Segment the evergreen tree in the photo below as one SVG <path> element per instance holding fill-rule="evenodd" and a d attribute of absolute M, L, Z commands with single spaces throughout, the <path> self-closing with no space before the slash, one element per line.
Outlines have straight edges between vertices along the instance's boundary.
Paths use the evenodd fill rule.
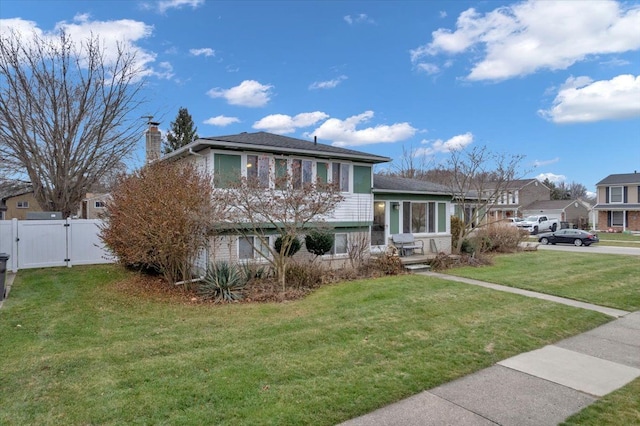
<path fill-rule="evenodd" d="M 186 108 L 181 107 L 175 120 L 170 123 L 170 129 L 167 133 L 163 151 L 166 154 L 178 149 L 192 142 L 198 138 L 197 131 L 197 127 L 194 127 L 194 123 L 192 117 Z"/>

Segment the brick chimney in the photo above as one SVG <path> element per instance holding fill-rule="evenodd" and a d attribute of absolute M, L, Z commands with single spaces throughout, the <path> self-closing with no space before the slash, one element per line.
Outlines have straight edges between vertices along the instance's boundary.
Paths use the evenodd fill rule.
<path fill-rule="evenodd" d="M 148 129 L 146 133 L 146 163 L 148 164 L 158 160 L 161 155 L 161 139 L 162 141 L 161 133 L 158 129 L 159 122 L 148 121 Z"/>

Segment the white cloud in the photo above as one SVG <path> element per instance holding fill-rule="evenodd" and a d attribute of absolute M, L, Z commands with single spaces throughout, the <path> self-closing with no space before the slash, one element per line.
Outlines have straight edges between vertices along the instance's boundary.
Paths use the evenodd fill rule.
<path fill-rule="evenodd" d="M 136 66 L 140 71 L 140 77 L 154 75 L 163 78 L 167 75 L 167 70 L 171 65 L 167 63 L 161 64 L 162 69 L 157 71 L 151 67 L 156 58 L 156 53 L 145 50 L 136 43 L 152 35 L 153 26 L 147 25 L 143 22 L 127 19 L 108 21 L 92 21 L 88 14 L 77 14 L 72 22 L 62 21 L 57 23 L 52 31 L 42 31 L 35 22 L 23 20 L 19 18 L 0 20 L 0 32 L 1 36 L 7 36 L 11 30 L 15 31 L 23 44 L 28 45 L 34 33 L 52 43 L 59 43 L 59 33 L 62 29 L 79 48 L 80 43 L 92 37 L 99 37 L 101 46 L 104 50 L 104 58 L 107 65 L 113 65 L 117 58 L 119 46 L 135 55 Z"/>
<path fill-rule="evenodd" d="M 555 157 L 555 158 L 548 160 L 535 160 L 533 163 L 533 167 L 541 167 L 547 165 L 553 164 L 559 162 L 559 157 Z"/>
<path fill-rule="evenodd" d="M 329 117 L 325 112 L 316 111 L 315 112 L 301 113 L 293 117 L 282 114 L 275 114 L 267 116 L 256 122 L 252 126 L 254 129 L 263 130 L 278 134 L 282 134 L 293 133 L 298 128 L 302 128 L 311 126 Z"/>
<path fill-rule="evenodd" d="M 180 9 L 185 6 L 190 6 L 193 10 L 205 3 L 205 0 L 162 0 L 157 3 L 157 8 L 160 13 L 164 13 L 168 10 L 173 8 Z"/>
<path fill-rule="evenodd" d="M 352 15 L 354 16 L 348 15 L 344 16 L 344 20 L 350 25 L 362 23 L 370 23 L 372 24 L 376 22 L 373 19 L 369 18 L 367 14 L 361 13 L 362 14 Z"/>
<path fill-rule="evenodd" d="M 430 63 L 420 63 L 416 65 L 418 69 L 425 72 L 430 75 L 438 73 L 440 69 L 436 64 Z"/>
<path fill-rule="evenodd" d="M 334 88 L 343 81 L 347 79 L 348 77 L 344 75 L 342 75 L 332 80 L 316 82 L 312 83 L 309 87 L 310 90 L 321 89 L 329 89 Z"/>
<path fill-rule="evenodd" d="M 473 142 L 474 137 L 471 131 L 463 134 L 454 136 L 446 141 L 439 139 L 432 141 L 425 140 L 421 142 L 424 144 L 430 144 L 431 146 L 423 148 L 419 148 L 414 151 L 412 155 L 415 157 L 433 155 L 437 153 L 447 153 L 464 149 Z"/>
<path fill-rule="evenodd" d="M 557 183 L 561 182 L 566 181 L 566 176 L 562 175 L 558 175 L 553 173 L 542 173 L 538 175 L 535 178 L 542 182 L 546 179 L 553 183 Z"/>
<path fill-rule="evenodd" d="M 556 70 L 566 68 L 593 55 L 619 53 L 640 49 L 640 38 L 637 33 L 640 26 L 640 7 L 636 4 L 627 7 L 613 0 L 599 1 L 538 1 L 530 0 L 508 6 L 500 7 L 483 15 L 472 8 L 462 12 L 458 18 L 455 31 L 441 28 L 432 33 L 432 41 L 411 51 L 411 58 L 415 65 L 424 58 L 440 54 L 457 54 L 469 51 L 475 53 L 482 49 L 483 53 L 478 62 L 473 65 L 471 73 L 466 77 L 470 80 L 501 80 L 530 74 L 542 69 Z"/>
<path fill-rule="evenodd" d="M 407 139 L 413 136 L 417 130 L 407 123 L 396 123 L 392 125 L 378 125 L 374 127 L 369 127 L 364 129 L 356 130 L 356 126 L 371 119 L 374 115 L 374 111 L 365 111 L 364 113 L 341 120 L 335 118 L 331 118 L 327 120 L 310 135 L 323 139 L 333 141 L 331 145 L 344 147 L 349 146 L 355 146 L 380 143 L 392 143 Z"/>
<path fill-rule="evenodd" d="M 626 75 L 619 75 L 610 80 L 593 81 L 587 77 L 569 78 L 559 91 L 550 109 L 538 111 L 541 116 L 556 123 L 567 123 L 590 122 L 640 117 L 640 76 Z"/>
<path fill-rule="evenodd" d="M 214 56 L 215 56 L 215 50 L 214 50 L 210 48 L 200 48 L 198 49 L 190 49 L 189 51 L 192 55 L 197 56 L 198 56 L 202 55 L 207 57 Z"/>
<path fill-rule="evenodd" d="M 208 91 L 207 94 L 213 98 L 225 98 L 229 104 L 250 107 L 261 107 L 266 105 L 270 100 L 272 85 L 264 85 L 254 80 L 245 80 L 237 86 L 227 89 L 215 88 Z"/>
<path fill-rule="evenodd" d="M 222 127 L 235 123 L 239 123 L 240 121 L 238 118 L 234 117 L 229 117 L 221 115 L 215 117 L 211 117 L 205 120 L 204 123 L 207 124 Z"/>

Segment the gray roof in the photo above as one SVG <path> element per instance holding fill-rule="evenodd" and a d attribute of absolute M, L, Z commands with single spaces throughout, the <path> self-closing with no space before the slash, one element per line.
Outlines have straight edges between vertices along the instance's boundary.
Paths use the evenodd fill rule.
<path fill-rule="evenodd" d="M 316 142 L 263 132 L 248 133 L 244 132 L 239 134 L 201 138 L 163 157 L 167 159 L 187 155 L 191 149 L 196 152 L 208 148 L 216 148 L 230 150 L 266 152 L 278 154 L 293 154 L 332 159 L 346 159 L 370 163 L 381 163 L 391 161 L 391 158 L 366 153 Z"/>
<path fill-rule="evenodd" d="M 619 174 L 612 174 L 608 176 L 596 184 L 597 185 L 633 184 L 640 184 L 640 173 L 634 172 L 635 173 Z"/>
<path fill-rule="evenodd" d="M 640 203 L 636 203 L 616 204 L 601 203 L 595 205 L 594 208 L 595 210 L 628 211 L 640 211 Z"/>
<path fill-rule="evenodd" d="M 568 207 L 577 202 L 581 206 L 587 210 L 589 209 L 580 201 L 578 200 L 540 200 L 531 203 L 522 209 L 525 210 L 546 210 L 550 209 L 555 210 L 564 209 Z"/>
<path fill-rule="evenodd" d="M 537 183 L 546 187 L 542 182 L 534 178 L 529 179 L 516 179 L 506 182 L 501 182 L 502 183 L 494 182 L 487 182 L 487 189 L 492 188 L 496 188 L 499 184 L 505 188 L 503 189 L 520 189 L 532 183 L 539 182 Z"/>
<path fill-rule="evenodd" d="M 450 189 L 445 186 L 432 182 L 414 179 L 375 174 L 373 184 L 373 193 L 390 192 L 418 193 L 441 194 L 451 194 Z"/>

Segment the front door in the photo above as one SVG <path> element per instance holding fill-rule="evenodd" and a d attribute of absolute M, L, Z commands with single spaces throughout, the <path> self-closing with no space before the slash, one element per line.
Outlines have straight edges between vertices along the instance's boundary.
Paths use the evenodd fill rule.
<path fill-rule="evenodd" d="M 386 228 L 385 224 L 386 214 L 386 202 L 374 202 L 374 210 L 373 223 L 371 229 L 371 247 L 378 247 L 384 250 L 386 238 Z"/>

